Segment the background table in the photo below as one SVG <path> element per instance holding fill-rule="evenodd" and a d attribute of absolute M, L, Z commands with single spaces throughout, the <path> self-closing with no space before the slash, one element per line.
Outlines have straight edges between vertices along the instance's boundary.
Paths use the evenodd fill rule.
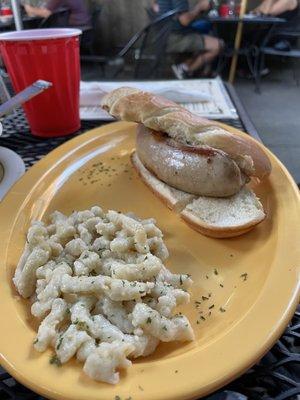
<path fill-rule="evenodd" d="M 37 28 L 40 23 L 43 19 L 42 17 L 30 17 L 26 15 L 25 14 L 22 18 L 24 29 L 32 29 Z M 4 21 L 0 21 L 0 32 L 15 30 L 15 23 L 13 18 L 9 19 L 11 20 Z"/>
<path fill-rule="evenodd" d="M 258 86 L 259 74 L 260 72 L 258 67 L 259 55 L 259 49 L 261 44 L 273 29 L 277 26 L 283 25 L 286 21 L 285 19 L 281 18 L 264 16 L 250 17 L 246 16 L 242 18 L 236 17 L 223 17 L 217 16 L 215 17 L 208 17 L 208 21 L 212 22 L 213 30 L 215 36 L 224 39 L 225 45 L 224 50 L 219 59 L 218 68 L 217 67 L 218 73 L 223 69 L 228 59 L 237 56 L 242 55 L 246 57 L 248 66 L 257 86 Z M 244 28 L 242 32 L 241 43 L 236 50 L 234 45 L 237 27 L 241 22 Z"/>
<path fill-rule="evenodd" d="M 300 356 L 299 352 L 300 344 L 300 308 L 295 314 L 293 319 L 281 338 L 263 359 L 240 378 L 210 396 L 206 397 L 207 400 L 276 400 L 297 399 L 297 395 L 300 395 Z M 3 121 L 4 132 L 0 139 L 0 145 L 7 147 L 17 152 L 23 159 L 28 168 L 59 145 L 86 131 L 103 124 L 98 121 L 82 121 L 82 128 L 76 134 L 57 138 L 42 139 L 32 136 L 24 114 L 19 111 L 15 115 L 11 115 Z M 7 372 L 0 368 L 0 400 L 41 400 L 45 398 L 32 392 L 13 379 Z M 235 106 L 240 119 L 225 120 L 221 121 L 241 130 L 247 131 L 250 135 L 260 140 L 259 136 L 241 103 L 232 86 L 227 83 L 226 88 Z M 203 366 L 199 365 L 199 375 Z M 101 392 L 98 399 L 101 400 Z"/>
<path fill-rule="evenodd" d="M 266 25 L 267 26 L 277 24 L 281 24 L 285 22 L 285 19 L 276 17 L 262 16 L 249 17 L 245 16 L 242 18 L 235 16 L 237 17 L 231 17 L 211 16 L 213 17 L 208 17 L 208 20 L 214 24 L 236 24 L 240 22 L 242 22 L 245 24 L 251 25 L 256 24 Z"/>

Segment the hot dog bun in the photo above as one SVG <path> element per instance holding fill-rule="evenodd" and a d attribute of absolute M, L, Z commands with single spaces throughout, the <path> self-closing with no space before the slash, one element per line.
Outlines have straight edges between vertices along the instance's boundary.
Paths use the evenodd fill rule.
<path fill-rule="evenodd" d="M 207 146 L 225 152 L 238 166 L 243 174 L 250 176 L 254 176 L 261 179 L 270 174 L 271 170 L 271 165 L 267 156 L 260 145 L 258 145 L 254 139 L 246 137 L 240 137 L 229 132 L 216 122 L 207 120 L 191 113 L 180 105 L 156 95 L 133 88 L 122 87 L 111 92 L 104 96 L 101 103 L 102 107 L 115 117 L 119 119 L 141 123 L 146 127 L 159 132 L 163 132 L 183 145 L 202 146 Z"/>
<path fill-rule="evenodd" d="M 143 164 L 140 160 L 136 152 L 134 152 L 131 157 L 132 162 L 136 170 L 143 181 L 151 190 L 156 195 L 172 210 L 178 213 L 183 220 L 192 228 L 207 236 L 217 238 L 227 238 L 241 235 L 252 229 L 265 218 L 263 207 L 259 200 L 251 190 L 245 186 L 235 195 L 225 198 L 217 198 L 201 196 L 197 197 L 179 190 L 173 188 L 156 178 Z"/>

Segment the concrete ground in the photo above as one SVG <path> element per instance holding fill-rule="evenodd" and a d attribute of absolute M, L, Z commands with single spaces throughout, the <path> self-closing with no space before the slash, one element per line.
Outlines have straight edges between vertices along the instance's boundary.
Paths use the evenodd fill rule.
<path fill-rule="evenodd" d="M 288 169 L 297 183 L 300 183 L 300 89 L 293 77 L 293 69 L 291 65 L 279 64 L 270 66 L 271 70 L 271 74 L 263 79 L 261 94 L 254 93 L 253 81 L 237 79 L 235 86 L 237 92 L 240 97 L 256 128 L 265 145 L 272 150 Z"/>
<path fill-rule="evenodd" d="M 265 145 L 272 150 L 288 169 L 297 183 L 300 183 L 300 86 L 297 86 L 293 76 L 293 71 L 292 64 L 278 62 L 271 65 L 267 63 L 271 70 L 270 74 L 262 79 L 262 89 L 261 94 L 255 93 L 253 81 L 242 79 L 237 79 L 235 83 L 235 88 L 260 135 Z M 102 80 L 100 68 L 95 65 L 87 65 L 82 67 L 82 78 L 86 80 Z M 128 71 L 122 76 L 118 76 L 118 79 L 127 79 L 132 76 L 132 72 Z"/>

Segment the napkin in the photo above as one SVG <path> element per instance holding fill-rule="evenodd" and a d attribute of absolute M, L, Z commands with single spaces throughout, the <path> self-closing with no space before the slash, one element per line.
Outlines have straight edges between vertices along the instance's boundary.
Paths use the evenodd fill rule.
<path fill-rule="evenodd" d="M 107 93 L 100 89 L 96 89 L 92 90 L 88 89 L 90 90 L 80 90 L 80 106 L 88 107 L 91 106 L 99 106 L 101 102 L 102 97 Z"/>
<path fill-rule="evenodd" d="M 182 88 L 170 88 L 170 89 L 166 87 L 167 88 L 157 89 L 153 89 L 153 93 L 164 97 L 175 102 L 180 103 L 192 103 L 207 102 L 211 100 L 211 96 L 205 93 L 194 90 L 188 89 L 190 90 L 186 90 Z"/>

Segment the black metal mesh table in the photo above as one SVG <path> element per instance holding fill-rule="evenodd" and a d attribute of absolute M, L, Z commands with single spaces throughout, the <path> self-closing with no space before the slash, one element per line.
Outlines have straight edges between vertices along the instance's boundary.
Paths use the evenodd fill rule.
<path fill-rule="evenodd" d="M 283 400 L 288 399 L 292 400 L 300 399 L 300 308 L 295 314 L 293 319 L 283 335 L 267 355 L 256 365 L 250 369 L 247 373 L 224 388 L 206 398 L 208 400 L 241 400 L 248 399 L 252 400 L 266 399 Z M 81 130 L 74 135 L 56 138 L 44 139 L 37 138 L 31 135 L 27 122 L 22 112 L 18 113 L 7 118 L 3 121 L 4 131 L 3 135 L 0 139 L 0 144 L 17 152 L 23 159 L 28 168 L 59 145 L 79 134 L 100 125 L 98 121 L 83 122 Z M 7 373 L 0 368 L 0 400 L 29 400 L 44 399 L 17 382 Z M 227 120 L 221 121 L 242 130 L 246 130 L 259 139 L 256 131 L 231 87 L 227 87 L 229 93 L 242 120 Z"/>

